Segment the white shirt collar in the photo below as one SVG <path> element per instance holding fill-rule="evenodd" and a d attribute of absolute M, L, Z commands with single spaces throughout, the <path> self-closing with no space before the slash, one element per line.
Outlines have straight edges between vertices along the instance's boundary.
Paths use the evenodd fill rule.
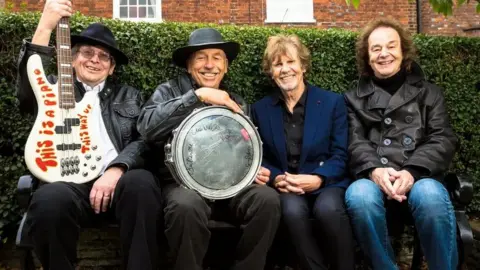
<path fill-rule="evenodd" d="M 104 88 L 105 84 L 105 80 L 103 81 L 99 84 L 93 87 L 90 86 L 82 82 L 78 79 L 78 77 L 77 76 L 77 80 L 82 83 L 83 86 L 86 91 L 87 92 L 92 91 L 99 92 Z"/>

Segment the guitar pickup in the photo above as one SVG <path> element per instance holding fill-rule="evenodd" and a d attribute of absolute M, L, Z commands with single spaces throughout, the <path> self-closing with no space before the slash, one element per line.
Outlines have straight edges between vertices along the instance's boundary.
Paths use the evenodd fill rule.
<path fill-rule="evenodd" d="M 81 144 L 78 144 L 72 143 L 70 144 L 58 144 L 56 145 L 56 149 L 60 151 L 74 150 L 81 149 Z"/>
<path fill-rule="evenodd" d="M 80 124 L 80 119 L 76 118 L 65 118 L 64 121 L 64 126 L 56 126 L 55 129 L 55 133 L 58 134 L 70 134 L 72 130 L 71 127 L 74 126 L 79 126 Z"/>
<path fill-rule="evenodd" d="M 65 126 L 79 126 L 80 124 L 80 119 L 78 118 L 65 118 L 64 121 Z"/>

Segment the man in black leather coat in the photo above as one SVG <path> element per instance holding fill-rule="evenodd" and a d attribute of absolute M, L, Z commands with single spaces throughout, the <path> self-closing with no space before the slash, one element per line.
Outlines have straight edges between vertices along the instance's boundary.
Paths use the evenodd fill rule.
<path fill-rule="evenodd" d="M 430 269 L 456 269 L 458 261 L 455 216 L 449 195 L 442 181 L 455 153 L 457 140 L 449 121 L 442 90 L 437 86 L 427 81 L 419 65 L 414 61 L 415 51 L 411 37 L 400 24 L 392 19 L 382 18 L 371 22 L 365 28 L 357 41 L 357 63 L 361 76 L 357 88 L 345 93 L 348 109 L 349 131 L 349 167 L 356 180 L 349 187 L 346 192 L 346 203 L 357 241 L 370 260 L 374 269 L 389 270 L 398 269 L 388 235 L 386 218 L 387 213 L 398 221 L 403 221 L 402 212 L 411 213 L 428 265 Z"/>
<path fill-rule="evenodd" d="M 74 93 L 77 102 L 88 96 L 94 101 L 88 124 L 98 127 L 99 136 L 91 139 L 92 143 L 98 143 L 104 151 L 96 165 L 102 167 L 102 175 L 89 182 L 82 184 L 58 181 L 41 185 L 34 193 L 27 213 L 26 226 L 27 234 L 32 240 L 35 251 L 44 269 L 57 270 L 76 270 L 76 247 L 81 227 L 91 226 L 101 219 L 111 215 L 115 216 L 120 226 L 120 234 L 124 269 L 139 270 L 157 270 L 159 249 L 157 241 L 157 231 L 160 226 L 161 204 L 161 193 L 159 184 L 153 174 L 142 168 L 145 164 L 142 156 L 146 150 L 146 145 L 140 138 L 136 128 L 136 123 L 143 101 L 140 91 L 132 87 L 111 82 L 106 79 L 113 71 L 116 65 L 127 64 L 128 60 L 125 54 L 118 49 L 115 39 L 109 28 L 97 23 L 89 25 L 80 35 L 72 35 L 72 58 Z M 45 64 L 55 55 L 55 47 L 48 46 L 51 32 L 57 25 L 61 17 L 70 17 L 72 13 L 71 2 L 64 0 L 48 0 L 34 35 L 31 41 L 25 40 L 20 53 L 18 70 L 17 95 L 22 111 L 37 114 L 38 109 L 36 99 L 27 75 L 27 60 L 34 54 L 39 54 Z M 52 84 L 58 80 L 55 75 L 46 77 Z"/>
<path fill-rule="evenodd" d="M 174 269 L 182 270 L 187 269 L 202 269 L 202 263 L 209 244 L 210 232 L 207 226 L 212 215 L 224 218 L 240 226 L 244 231 L 237 246 L 236 259 L 233 269 L 263 269 L 267 252 L 273 240 L 280 218 L 280 203 L 277 193 L 270 187 L 260 184 L 252 184 L 230 199 L 213 202 L 206 201 L 195 191 L 179 186 L 167 171 L 165 165 L 161 165 L 160 175 L 165 206 L 165 234 L 173 257 Z M 232 42 L 224 42 L 219 32 L 209 27 L 192 31 L 188 46 L 177 49 L 173 54 L 173 59 L 176 65 L 187 69 L 187 72 L 158 86 L 151 98 L 146 102 L 140 114 L 138 125 L 138 130 L 148 142 L 157 146 L 157 152 L 163 152 L 163 144 L 171 136 L 172 132 L 193 110 L 210 104 L 226 106 L 237 113 L 248 112 L 248 107 L 241 98 L 223 90 L 222 81 L 230 63 L 235 59 L 239 50 L 239 44 Z M 163 156 L 155 160 L 160 165 L 163 161 Z M 218 213 L 219 208 L 226 209 L 225 213 Z"/>

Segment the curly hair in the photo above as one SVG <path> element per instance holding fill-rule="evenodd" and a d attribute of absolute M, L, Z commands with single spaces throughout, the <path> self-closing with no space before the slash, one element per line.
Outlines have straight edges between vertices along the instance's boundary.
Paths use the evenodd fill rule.
<path fill-rule="evenodd" d="M 265 50 L 262 62 L 262 66 L 263 72 L 270 76 L 271 74 L 272 64 L 276 57 L 283 55 L 287 55 L 291 56 L 291 50 L 293 49 L 297 51 L 300 62 L 303 68 L 308 72 L 310 68 L 311 64 L 311 57 L 309 49 L 303 44 L 297 35 L 287 35 L 279 34 L 268 38 L 267 46 Z"/>
<path fill-rule="evenodd" d="M 356 56 L 357 68 L 360 75 L 372 76 L 374 74 L 369 62 L 369 47 L 368 40 L 372 32 L 378 28 L 385 27 L 394 29 L 398 34 L 400 38 L 400 42 L 403 56 L 402 67 L 406 68 L 407 71 L 410 71 L 411 65 L 416 57 L 416 50 L 410 33 L 404 28 L 400 22 L 392 18 L 380 18 L 370 21 L 364 28 L 357 39 L 356 46 Z"/>

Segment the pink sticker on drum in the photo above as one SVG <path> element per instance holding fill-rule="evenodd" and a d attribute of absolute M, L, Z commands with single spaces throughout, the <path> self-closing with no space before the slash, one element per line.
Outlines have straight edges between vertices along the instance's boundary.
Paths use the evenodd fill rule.
<path fill-rule="evenodd" d="M 241 132 L 242 135 L 245 141 L 246 139 L 246 141 L 250 140 L 250 137 L 246 129 L 242 129 Z"/>

